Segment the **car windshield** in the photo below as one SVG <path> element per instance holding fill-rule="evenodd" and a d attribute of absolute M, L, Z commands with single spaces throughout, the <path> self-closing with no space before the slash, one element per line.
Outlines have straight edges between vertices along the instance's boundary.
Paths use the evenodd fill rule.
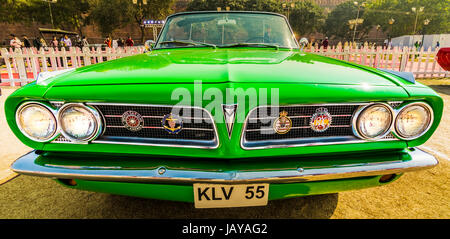
<path fill-rule="evenodd" d="M 299 48 L 289 26 L 285 18 L 278 15 L 266 13 L 219 12 L 213 13 L 202 13 L 182 14 L 169 17 L 154 49 L 169 48 L 194 47 L 239 47 L 243 46 L 285 48 Z"/>

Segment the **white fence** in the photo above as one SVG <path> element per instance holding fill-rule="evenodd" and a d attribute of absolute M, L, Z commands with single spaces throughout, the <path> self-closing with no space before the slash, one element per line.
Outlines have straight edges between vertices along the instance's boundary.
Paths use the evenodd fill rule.
<path fill-rule="evenodd" d="M 391 49 L 387 49 L 380 46 L 378 47 L 367 47 L 367 46 L 359 48 L 350 46 L 346 44 L 343 48 L 339 43 L 337 46 L 329 47 L 327 50 L 322 47 L 319 49 L 310 48 L 304 50 L 306 51 L 351 62 L 376 68 L 381 68 L 405 72 L 412 72 L 416 78 L 431 78 L 450 77 L 450 72 L 440 67 L 436 60 L 436 55 L 439 49 L 432 50 L 429 47 L 426 51 L 423 47 L 419 50 L 412 48 L 405 47 L 401 48 L 395 47 Z"/>
<path fill-rule="evenodd" d="M 0 67 L 0 85 L 23 85 L 34 80 L 39 72 L 50 71 L 84 66 L 98 63 L 126 56 L 142 53 L 145 48 L 141 46 L 136 47 L 114 48 L 107 48 L 103 50 L 100 48 L 79 48 L 73 47 L 67 50 L 63 49 L 60 50 L 51 48 L 46 50 L 42 49 L 39 51 L 35 48 L 16 49 L 15 51 L 5 49 L 1 49 L 0 61 L 4 61 L 5 66 Z M 382 68 L 400 71 L 405 71 L 412 72 L 418 78 L 427 78 L 450 77 L 450 72 L 443 70 L 437 63 L 435 59 L 438 49 L 433 51 L 429 48 L 428 50 L 421 49 L 418 51 L 414 48 L 401 48 L 385 49 L 381 47 L 363 47 L 359 48 L 346 44 L 343 46 L 340 44 L 326 49 L 322 48 L 318 49 L 310 48 L 304 50 L 310 52 L 377 68 Z"/>
<path fill-rule="evenodd" d="M 52 71 L 56 70 L 81 67 L 127 56 L 143 53 L 145 49 L 142 45 L 135 47 L 111 48 L 101 49 L 103 48 L 85 48 L 81 49 L 77 47 L 72 47 L 67 50 L 64 48 L 60 49 L 52 48 L 45 50 L 43 48 L 39 51 L 35 48 L 14 49 L 16 50 L 2 48 L 1 52 L 0 63 L 3 59 L 5 67 L 0 66 L 0 72 L 1 80 L 0 85 L 8 85 L 12 86 L 19 85 L 23 85 L 34 80 L 39 72 Z"/>

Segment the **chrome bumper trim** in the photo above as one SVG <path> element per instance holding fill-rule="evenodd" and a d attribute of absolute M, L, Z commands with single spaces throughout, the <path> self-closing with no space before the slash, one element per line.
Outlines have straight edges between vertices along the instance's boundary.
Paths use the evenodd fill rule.
<path fill-rule="evenodd" d="M 404 154 L 409 154 L 408 160 L 383 161 L 379 162 L 338 165 L 323 167 L 308 167 L 292 169 L 271 169 L 251 171 L 243 170 L 235 170 L 223 171 L 219 169 L 208 170 L 190 169 L 183 168 L 181 169 L 167 168 L 163 166 L 147 168 L 129 168 L 94 166 L 70 166 L 50 164 L 40 165 L 36 164 L 35 159 L 40 156 L 33 151 L 21 157 L 11 166 L 12 170 L 20 174 L 55 178 L 78 179 L 104 181 L 135 182 L 160 183 L 195 183 L 199 182 L 208 183 L 255 183 L 259 182 L 274 183 L 287 183 L 330 180 L 348 178 L 394 174 L 425 169 L 436 166 L 438 162 L 434 156 L 416 148 L 408 151 Z"/>

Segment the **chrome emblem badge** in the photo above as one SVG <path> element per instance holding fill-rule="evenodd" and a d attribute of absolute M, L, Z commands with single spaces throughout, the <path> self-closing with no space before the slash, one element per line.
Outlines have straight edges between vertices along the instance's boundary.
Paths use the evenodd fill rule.
<path fill-rule="evenodd" d="M 286 116 L 289 114 L 285 111 L 281 111 L 279 115 L 280 115 L 274 122 L 273 127 L 276 133 L 279 134 L 285 134 L 289 132 L 292 126 L 292 122 L 290 118 Z"/>
<path fill-rule="evenodd" d="M 330 127 L 332 121 L 332 117 L 331 116 L 326 108 L 320 107 L 322 108 L 318 108 L 311 118 L 310 122 L 310 126 L 313 131 L 318 132 L 322 132 L 326 130 Z"/>
<path fill-rule="evenodd" d="M 225 121 L 228 133 L 229 138 L 231 138 L 232 131 L 235 120 L 235 115 L 237 107 L 237 104 L 233 104 L 235 105 L 222 105 Z"/>
<path fill-rule="evenodd" d="M 165 130 L 171 134 L 175 134 L 179 133 L 182 129 L 183 125 L 183 122 L 180 116 L 172 114 L 168 114 L 164 116 L 162 120 L 162 125 Z"/>
<path fill-rule="evenodd" d="M 121 120 L 124 127 L 129 130 L 134 132 L 138 131 L 142 129 L 144 125 L 144 121 L 142 116 L 138 113 L 134 111 L 126 111 L 126 112 L 122 114 Z"/>

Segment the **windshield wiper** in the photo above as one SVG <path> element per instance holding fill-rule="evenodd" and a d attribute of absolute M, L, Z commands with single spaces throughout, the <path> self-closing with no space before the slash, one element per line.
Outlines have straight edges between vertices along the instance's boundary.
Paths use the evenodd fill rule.
<path fill-rule="evenodd" d="M 279 48 L 279 46 L 271 44 L 261 43 L 234 43 L 236 44 L 222 45 L 218 47 L 226 47 L 224 48 L 231 47 L 241 47 L 250 46 L 254 46 L 259 47 L 257 46 L 264 47 L 274 48 L 278 50 Z"/>
<path fill-rule="evenodd" d="M 172 43 L 179 44 L 184 44 L 189 45 L 200 46 L 198 45 L 213 47 L 213 48 L 217 48 L 217 46 L 213 44 L 200 42 L 190 41 L 174 40 L 170 41 L 165 41 L 158 43 L 161 44 L 168 44 Z"/>

